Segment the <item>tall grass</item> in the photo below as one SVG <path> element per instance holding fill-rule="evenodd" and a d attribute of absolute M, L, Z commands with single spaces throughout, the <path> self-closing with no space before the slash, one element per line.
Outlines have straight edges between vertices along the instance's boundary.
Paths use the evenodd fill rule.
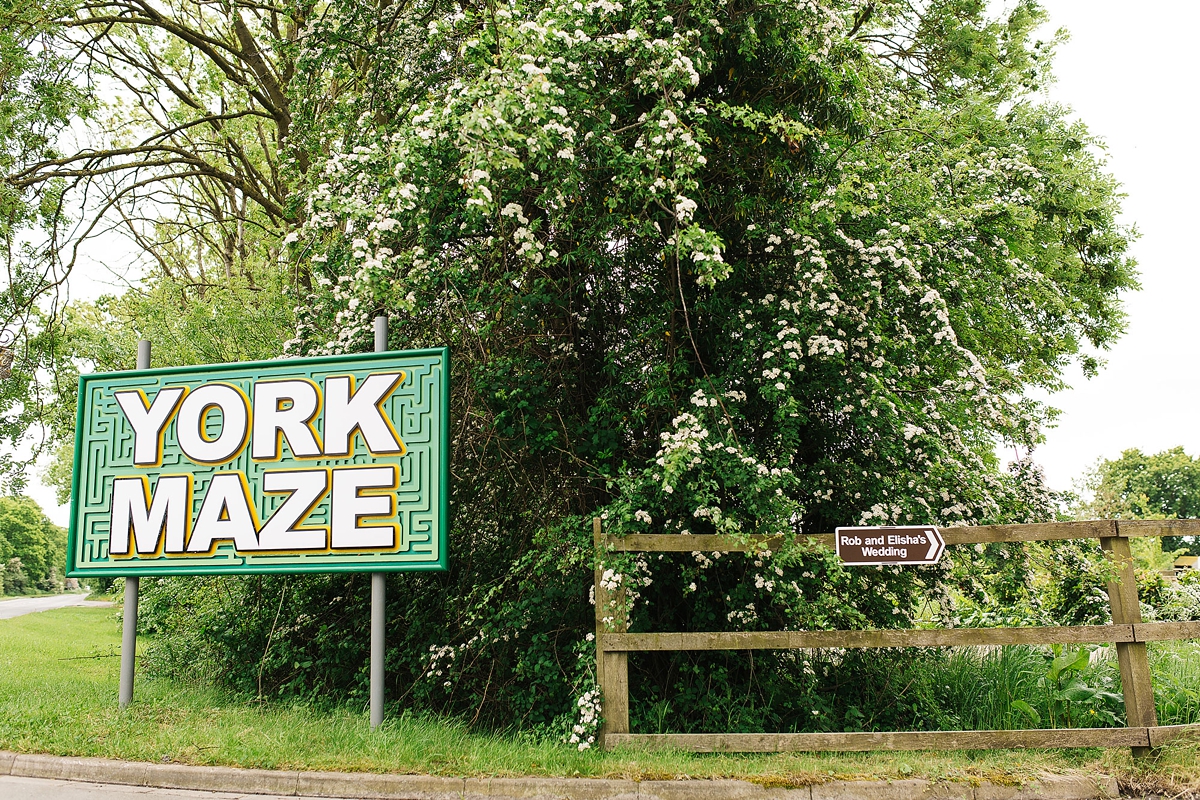
<path fill-rule="evenodd" d="M 1156 707 L 1160 725 L 1189 724 L 1200 722 L 1200 642 L 1164 642 L 1150 645 L 1151 670 L 1154 680 Z"/>
<path fill-rule="evenodd" d="M 330 710 L 257 702 L 192 683 L 149 679 L 139 674 L 133 704 L 122 712 L 117 709 L 119 630 L 110 609 L 69 608 L 0 621 L 0 750 L 261 768 L 422 773 L 475 776 L 582 776 L 657 779 L 679 777 L 735 777 L 782 785 L 814 783 L 832 779 L 921 777 L 1011 783 L 1048 771 L 1100 768 L 1097 752 L 1022 752 L 1018 758 L 1002 751 L 979 753 L 733 754 L 694 754 L 626 748 L 613 752 L 582 751 L 546 736 L 478 732 L 456 720 L 391 714 L 380 731 L 370 732 L 365 709 L 341 707 Z"/>
<path fill-rule="evenodd" d="M 1065 707 L 1053 698 L 1054 683 L 1047 674 L 1054 653 L 1047 647 L 1011 646 L 990 648 L 959 648 L 942 651 L 941 657 L 931 659 L 925 668 L 926 678 L 910 686 L 907 695 L 928 697 L 926 706 L 935 710 L 928 727 L 945 730 L 991 730 L 1039 727 L 1098 727 L 1125 724 L 1123 703 L 1114 697 L 1121 694 L 1120 675 L 1114 646 L 1091 647 L 1088 666 L 1071 677 L 1082 685 L 1104 691 L 1107 696 Z M 1149 652 L 1159 725 L 1200 724 L 1200 641 L 1151 643 Z M 1036 719 L 1018 707 L 1026 703 L 1036 715 Z"/>
<path fill-rule="evenodd" d="M 1012 706 L 1015 700 L 1037 703 L 1040 695 L 1037 682 L 1046 672 L 1046 659 L 1033 647 L 1013 646 L 996 648 L 962 648 L 948 651 L 942 659 L 933 662 L 926 689 L 935 697 L 935 707 L 940 709 L 943 716 L 935 721 L 937 728 L 944 730 L 996 730 L 1029 727 L 1027 719 Z"/>
<path fill-rule="evenodd" d="M 1195 745 L 1173 745 L 1153 764 L 1132 764 L 1127 751 L 1022 751 L 1019 755 L 998 751 L 963 753 L 912 752 L 845 754 L 702 755 L 626 748 L 613 752 L 580 751 L 547 736 L 479 732 L 458 721 L 393 713 L 380 731 L 370 732 L 364 709 L 343 707 L 319 711 L 302 706 L 258 703 L 192 682 L 153 680 L 139 674 L 134 703 L 124 711 L 117 710 L 119 631 L 110 609 L 68 608 L 0 621 L 0 750 L 263 768 L 422 773 L 475 776 L 584 776 L 653 779 L 677 777 L 738 777 L 776 785 L 807 784 L 831 779 L 919 777 L 1010 782 L 1048 771 L 1111 770 L 1144 781 L 1200 786 L 1200 754 Z M 1010 705 L 1014 699 L 1036 700 L 1047 659 L 1037 647 L 931 651 L 915 681 L 905 681 L 904 699 L 922 698 L 921 707 L 939 709 L 926 727 L 948 729 L 1027 727 Z M 1162 724 L 1200 721 L 1200 645 L 1174 642 L 1151 649 Z M 1115 671 L 1108 649 L 1098 652 L 1083 679 L 1092 680 Z"/>

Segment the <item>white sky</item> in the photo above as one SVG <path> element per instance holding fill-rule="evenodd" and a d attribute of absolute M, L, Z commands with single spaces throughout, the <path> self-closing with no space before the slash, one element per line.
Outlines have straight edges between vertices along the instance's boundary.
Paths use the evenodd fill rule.
<path fill-rule="evenodd" d="M 122 294 L 139 273 L 132 257 L 130 243 L 123 236 L 110 232 L 96 237 L 81 251 L 79 261 L 69 277 L 65 300 L 93 300 L 103 295 Z M 24 493 L 37 501 L 53 522 L 64 527 L 69 523 L 70 505 L 57 505 L 56 489 L 42 484 L 42 472 L 50 459 L 44 457 L 32 474 L 27 476 L 28 484 Z M 29 450 L 25 450 L 20 456 L 28 457 Z"/>
<path fill-rule="evenodd" d="M 1059 48 L 1054 70 L 1059 79 L 1048 96 L 1070 106 L 1108 146 L 1109 169 L 1125 187 L 1124 222 L 1136 225 L 1142 234 L 1131 250 L 1139 262 L 1143 290 L 1126 297 L 1130 331 L 1107 355 L 1108 364 L 1098 377 L 1087 381 L 1076 370 L 1068 379 L 1073 388 L 1050 399 L 1064 414 L 1033 457 L 1044 465 L 1051 487 L 1065 489 L 1099 458 L 1116 458 L 1124 448 L 1138 447 L 1150 453 L 1182 444 L 1191 455 L 1200 454 L 1200 421 L 1192 408 L 1200 387 L 1200 372 L 1190 366 L 1200 334 L 1200 273 L 1190 239 L 1200 227 L 1195 187 L 1200 184 L 1200 161 L 1195 143 L 1198 91 L 1193 36 L 1200 27 L 1200 1 L 1183 0 L 1041 0 L 1052 17 L 1046 36 L 1059 26 L 1070 30 L 1071 41 Z M 85 265 L 73 282 L 73 297 L 92 297 L 115 288 L 113 275 L 96 263 Z M 57 523 L 66 525 L 68 509 L 55 504 L 52 490 L 35 483 L 28 489 Z"/>
<path fill-rule="evenodd" d="M 1190 366 L 1200 340 L 1200 277 L 1197 254 L 1189 240 L 1198 230 L 1196 193 L 1191 189 L 1200 182 L 1200 161 L 1196 146 L 1198 76 L 1193 37 L 1200 24 L 1200 3 L 1189 0 L 1042 0 L 1054 27 L 1067 27 L 1072 40 L 1059 48 L 1054 67 L 1058 80 L 1049 97 L 1072 106 L 1093 132 L 1108 142 L 1109 170 L 1124 185 L 1123 222 L 1135 224 L 1142 235 L 1131 249 L 1139 264 L 1143 289 L 1124 298 L 1129 318 L 1128 332 L 1107 355 L 1108 366 L 1095 378 L 1087 381 L 1077 371 L 1068 378 L 1074 388 L 1050 399 L 1064 413 L 1034 457 L 1045 466 L 1050 486 L 1064 490 L 1099 458 L 1116 458 L 1123 449 L 1137 447 L 1152 453 L 1181 444 L 1190 455 L 1200 454 L 1200 421 L 1194 411 L 1200 373 Z"/>

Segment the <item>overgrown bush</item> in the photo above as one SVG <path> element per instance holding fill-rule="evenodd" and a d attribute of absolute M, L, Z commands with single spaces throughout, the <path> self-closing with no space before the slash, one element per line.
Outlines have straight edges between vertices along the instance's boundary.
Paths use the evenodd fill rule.
<path fill-rule="evenodd" d="M 119 584 L 123 584 L 123 581 L 114 577 L 91 577 L 86 580 L 86 585 L 95 595 L 106 595 L 112 593 L 117 590 Z"/>
<path fill-rule="evenodd" d="M 1046 570 L 1050 583 L 1043 587 L 1047 598 L 1047 612 L 1056 625 L 1076 625 L 1108 624 L 1111 620 L 1111 611 L 1106 588 L 1109 568 L 1102 552 L 1093 540 L 1075 540 L 1054 543 L 1046 548 L 1050 557 Z"/>
<path fill-rule="evenodd" d="M 1135 283 L 1115 194 L 1084 128 L 1030 93 L 1046 76 L 1048 46 L 1031 38 L 1044 17 L 1028 0 L 990 21 L 979 3 L 645 3 L 510 2 L 494 10 L 422 2 L 401 8 L 387 26 L 371 6 L 334 0 L 308 28 L 298 55 L 290 146 L 304 149 L 304 218 L 284 254 L 304 276 L 290 355 L 368 350 L 374 314 L 389 314 L 394 347 L 450 346 L 454 352 L 450 572 L 389 577 L 389 696 L 399 705 L 447 712 L 480 724 L 548 728 L 576 735 L 594 725 L 591 516 L 603 516 L 606 533 L 782 535 L 778 552 L 716 558 L 700 551 L 669 559 L 601 554 L 601 572 L 634 603 L 599 611 L 646 631 L 907 626 L 953 585 L 977 598 L 1006 591 L 998 577 L 1018 576 L 1012 599 L 1030 594 L 1024 563 L 995 549 L 931 569 L 850 569 L 795 536 L 848 524 L 965 524 L 1049 518 L 1044 492 L 1028 464 L 1006 474 L 995 457 L 997 440 L 1032 448 L 1049 411 L 1021 398 L 1026 386 L 1057 387 L 1068 361 L 1096 368 L 1080 343 L 1104 348 L 1121 330 L 1119 292 Z M 185 675 L 188 667 L 255 694 L 364 702 L 368 586 L 363 575 L 166 582 L 146 623 L 160 631 L 155 668 Z M 781 708 L 772 724 L 800 726 L 808 684 L 803 664 L 787 659 L 676 655 L 636 659 L 631 681 L 664 721 L 751 724 L 758 712 L 734 709 L 736 697 Z M 887 685 L 913 654 L 846 655 L 867 694 Z M 717 673 L 728 686 L 727 702 L 708 680 Z"/>
<path fill-rule="evenodd" d="M 591 538 L 577 519 L 575 537 L 560 536 L 511 560 L 510 580 L 495 585 L 461 575 L 474 567 L 487 575 L 497 565 L 481 555 L 481 563 L 457 562 L 451 574 L 392 574 L 387 577 L 387 653 L 388 699 L 397 705 L 466 715 L 471 722 L 497 727 L 534 727 L 565 732 L 572 725 L 574 698 L 588 690 L 595 650 L 580 634 L 591 625 L 592 610 L 587 601 L 592 555 Z M 155 674 L 188 680 L 212 680 L 251 696 L 301 699 L 314 704 L 367 703 L 368 678 L 370 578 L 365 574 L 332 574 L 313 577 L 275 576 L 185 578 L 142 580 L 139 628 L 151 636 L 143 663 Z M 475 631 L 462 641 L 447 641 L 447 629 Z"/>

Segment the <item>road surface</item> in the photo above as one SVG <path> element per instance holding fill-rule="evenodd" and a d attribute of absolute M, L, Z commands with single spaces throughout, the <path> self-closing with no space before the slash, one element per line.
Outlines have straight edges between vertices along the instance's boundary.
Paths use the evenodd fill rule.
<path fill-rule="evenodd" d="M 35 597 L 19 598 L 0 601 L 0 619 L 6 619 L 30 613 L 77 605 L 112 605 L 98 601 L 89 601 L 86 594 L 78 593 Z"/>
<path fill-rule="evenodd" d="M 5 776 L 0 776 L 0 798 L 7 800 L 146 800 L 150 798 L 169 800 L 285 800 L 280 796 L 186 790 L 90 783 L 47 779 Z"/>

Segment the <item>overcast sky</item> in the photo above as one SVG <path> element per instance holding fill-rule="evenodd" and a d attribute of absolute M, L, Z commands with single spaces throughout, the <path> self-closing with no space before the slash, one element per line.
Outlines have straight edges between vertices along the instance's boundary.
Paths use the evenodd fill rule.
<path fill-rule="evenodd" d="M 1034 457 L 1044 465 L 1051 487 L 1065 489 L 1099 458 L 1115 458 L 1126 448 L 1137 447 L 1151 453 L 1181 444 L 1192 455 L 1200 454 L 1200 422 L 1193 410 L 1200 385 L 1200 372 L 1195 363 L 1200 282 L 1194 236 L 1200 235 L 1196 191 L 1200 183 L 1200 158 L 1197 154 L 1196 107 L 1199 96 L 1193 37 L 1200 28 L 1200 2 L 1187 0 L 1041 0 L 1051 15 L 1046 38 L 1058 27 L 1068 28 L 1072 39 L 1058 50 L 1055 69 L 1059 81 L 1049 91 L 1050 98 L 1069 105 L 1108 146 L 1108 168 L 1125 187 L 1124 222 L 1136 225 L 1142 235 L 1132 248 L 1140 266 L 1143 290 L 1128 296 L 1129 332 L 1107 355 L 1108 365 L 1097 378 L 1086 380 L 1077 371 L 1068 376 L 1073 388 L 1049 399 L 1064 413 Z M 56 508 L 52 490 L 35 485 L 29 491 L 58 523 L 67 524 L 67 507 Z M 109 286 L 87 281 L 73 287 L 72 295 L 86 297 L 114 289 L 114 275 L 87 269 Z"/>
<path fill-rule="evenodd" d="M 1109 169 L 1124 186 L 1123 221 L 1136 225 L 1142 236 L 1131 249 L 1139 264 L 1143 289 L 1126 297 L 1129 331 L 1107 355 L 1108 366 L 1090 381 L 1075 372 L 1068 378 L 1073 388 L 1050 399 L 1063 413 L 1058 424 L 1034 455 L 1045 467 L 1051 487 L 1064 489 L 1098 458 L 1113 458 L 1132 446 L 1151 453 L 1181 444 L 1192 456 L 1200 454 L 1200 423 L 1195 412 L 1200 380 L 1196 359 L 1200 313 L 1200 273 L 1197 269 L 1198 201 L 1193 187 L 1200 185 L 1200 158 L 1197 154 L 1197 67 L 1193 37 L 1200 24 L 1200 3 L 1193 0 L 1042 0 L 1054 27 L 1067 27 L 1072 39 L 1058 50 L 1055 69 L 1058 80 L 1049 97 L 1071 106 L 1092 131 L 1107 141 Z"/>

